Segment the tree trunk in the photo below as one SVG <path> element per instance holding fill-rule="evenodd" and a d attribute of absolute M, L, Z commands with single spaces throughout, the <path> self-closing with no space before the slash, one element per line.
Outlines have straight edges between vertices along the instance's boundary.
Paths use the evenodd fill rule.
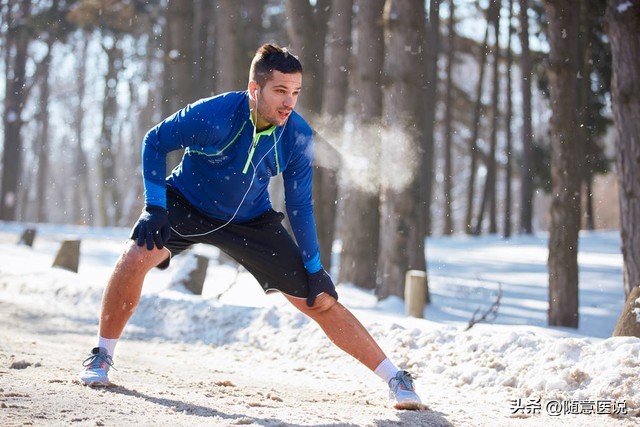
<path fill-rule="evenodd" d="M 384 31 L 381 19 L 385 0 L 357 0 L 356 30 L 357 46 L 354 86 L 357 125 L 351 138 L 345 139 L 343 146 L 344 157 L 349 160 L 341 171 L 340 182 L 340 233 L 342 245 L 338 283 L 351 283 L 364 288 L 373 289 L 376 283 L 379 231 L 380 224 L 379 205 L 379 176 L 381 133 L 380 122 L 382 115 L 382 84 L 381 80 L 384 64 Z"/>
<path fill-rule="evenodd" d="M 443 228 L 442 233 L 445 235 L 451 235 L 454 231 L 454 227 L 452 209 L 452 190 L 453 168 L 452 160 L 453 114 L 454 109 L 453 100 L 453 67 L 455 55 L 455 2 L 450 0 L 449 7 L 448 33 L 447 35 L 448 41 L 446 58 L 447 58 L 446 86 L 445 105 L 444 132 L 444 166 L 443 189 L 444 203 L 443 216 Z"/>
<path fill-rule="evenodd" d="M 581 125 L 579 126 L 580 136 L 583 141 L 585 156 L 585 161 L 583 165 L 582 177 L 585 189 L 584 193 L 584 228 L 588 230 L 594 230 L 593 201 L 592 189 L 594 156 L 592 156 L 594 142 L 592 129 L 590 125 L 592 113 L 590 100 L 592 79 L 591 78 L 591 47 L 590 38 L 592 31 L 591 25 L 593 18 L 589 17 L 589 1 L 585 0 L 580 0 L 580 5 L 581 11 L 580 18 L 581 24 L 579 34 L 579 62 L 580 70 L 579 89 L 580 121 Z"/>
<path fill-rule="evenodd" d="M 431 207 L 435 169 L 435 128 L 438 82 L 438 67 L 437 63 L 440 50 L 440 19 L 439 15 L 440 5 L 440 0 L 430 0 L 429 15 L 429 24 L 427 29 L 426 52 L 426 84 L 424 100 L 424 122 L 425 128 L 423 140 L 423 162 L 424 166 L 423 183 L 425 194 L 425 201 L 426 205 L 425 216 L 425 235 L 431 235 L 432 229 L 432 219 L 430 205 Z"/>
<path fill-rule="evenodd" d="M 334 0 L 331 7 L 331 15 L 327 37 L 327 46 L 329 55 L 325 72 L 325 78 L 322 115 L 322 122 L 327 124 L 326 130 L 322 136 L 329 143 L 329 147 L 324 147 L 329 158 L 325 159 L 319 146 L 320 141 L 316 141 L 316 166 L 314 186 L 318 186 L 322 190 L 314 196 L 314 203 L 316 215 L 323 223 L 319 230 L 324 234 L 319 238 L 321 257 L 321 261 L 325 269 L 330 270 L 332 263 L 332 249 L 335 231 L 338 196 L 338 186 L 337 177 L 340 166 L 339 156 L 334 147 L 339 147 L 344 137 L 344 119 L 346 107 L 346 93 L 348 93 L 348 77 L 350 73 L 351 43 L 353 0 Z"/>
<path fill-rule="evenodd" d="M 195 82 L 192 83 L 193 55 L 194 0 L 169 0 L 166 12 L 166 20 L 165 61 L 163 93 L 162 116 L 167 117 L 195 100 L 191 98 L 192 94 L 192 84 L 199 84 Z M 180 161 L 182 156 L 182 150 L 171 152 L 167 157 L 167 164 L 166 171 L 168 175 Z"/>
<path fill-rule="evenodd" d="M 285 0 L 285 6 L 289 24 L 288 31 L 292 49 L 294 54 L 298 55 L 304 70 L 304 76 L 303 81 L 304 91 L 298 102 L 296 109 L 311 122 L 320 114 L 322 105 L 324 61 L 324 43 L 326 35 L 332 0 L 317 0 L 314 8 L 308 0 Z"/>
<path fill-rule="evenodd" d="M 613 75 L 612 80 L 612 108 L 617 132 L 616 155 L 620 187 L 621 233 L 624 268 L 624 278 L 625 296 L 628 296 L 633 288 L 640 286 L 640 231 L 637 226 L 640 222 L 640 48 L 640 4 L 621 0 L 610 0 L 606 13 L 607 33 L 611 42 Z"/>
<path fill-rule="evenodd" d="M 513 27 L 512 23 L 513 17 L 513 0 L 509 0 L 509 27 L 506 58 L 506 65 L 507 69 L 506 76 L 506 84 L 507 110 L 505 120 L 506 140 L 505 156 L 506 160 L 504 180 L 505 191 L 503 236 L 506 238 L 511 238 L 512 228 L 511 218 L 512 212 L 511 208 L 512 198 L 512 180 L 511 176 L 512 172 L 512 137 L 511 126 L 513 113 L 512 90 L 512 75 L 511 71 L 512 63 L 512 54 L 511 43 L 513 32 Z"/>
<path fill-rule="evenodd" d="M 324 59 L 325 55 L 324 42 L 326 38 L 328 21 L 331 11 L 331 0 L 317 0 L 314 7 L 308 0 L 286 0 L 285 5 L 289 23 L 288 32 L 294 54 L 298 55 L 303 67 L 303 90 L 295 109 L 300 112 L 321 137 L 316 139 L 315 154 L 315 164 L 313 180 L 313 196 L 315 207 L 315 216 L 319 242 L 324 267 L 329 268 L 331 263 L 330 258 L 335 231 L 337 188 L 335 172 L 328 163 L 332 163 L 336 160 L 323 158 L 323 153 L 332 153 L 333 149 L 325 143 L 323 136 L 325 131 L 317 127 L 323 102 Z"/>
<path fill-rule="evenodd" d="M 424 247 L 424 225 L 421 221 L 420 202 L 424 196 L 419 194 L 421 159 L 416 153 L 420 153 L 421 129 L 417 127 L 421 116 L 420 87 L 424 80 L 415 70 L 422 70 L 423 65 L 425 3 L 420 0 L 405 1 L 391 0 L 386 2 L 384 19 L 386 25 L 385 74 L 388 78 L 384 90 L 384 106 L 386 126 L 390 136 L 382 148 L 383 169 L 381 215 L 381 232 L 376 295 L 381 299 L 391 295 L 404 296 L 404 280 L 407 269 L 426 271 Z"/>
<path fill-rule="evenodd" d="M 75 173 L 72 179 L 75 181 L 76 187 L 74 194 L 75 204 L 76 209 L 73 210 L 72 217 L 74 223 L 90 225 L 96 225 L 95 220 L 93 204 L 93 197 L 90 184 L 88 171 L 89 167 L 87 156 L 83 147 L 83 133 L 85 110 L 84 106 L 87 82 L 86 73 L 90 32 L 81 32 L 82 42 L 81 54 L 77 58 L 76 67 L 78 87 L 77 92 L 78 99 L 74 116 L 75 120 L 73 125 L 76 145 L 75 150 Z"/>
<path fill-rule="evenodd" d="M 329 30 L 327 34 L 326 48 L 329 53 L 326 66 L 324 71 L 325 75 L 323 106 L 322 112 L 325 119 L 331 120 L 331 124 L 341 130 L 346 107 L 345 95 L 348 91 L 348 77 L 350 73 L 350 63 L 352 18 L 353 0 L 333 0 L 331 8 L 331 17 L 329 23 Z"/>
<path fill-rule="evenodd" d="M 484 83 L 484 77 L 486 62 L 488 54 L 488 45 L 489 23 L 487 22 L 484 38 L 482 46 L 482 51 L 480 61 L 480 70 L 477 84 L 476 97 L 472 127 L 473 125 L 472 135 L 469 144 L 470 158 L 469 179 L 467 191 L 467 203 L 465 221 L 465 233 L 472 234 L 474 230 L 473 222 L 473 211 L 476 186 L 475 182 L 477 169 L 477 162 L 479 154 L 477 143 L 480 132 L 480 124 L 482 109 L 482 98 Z"/>
<path fill-rule="evenodd" d="M 37 211 L 37 216 L 36 218 L 38 222 L 47 222 L 48 218 L 47 211 L 48 213 L 47 201 L 49 193 L 48 183 L 49 175 L 49 145 L 51 144 L 50 137 L 50 120 L 49 107 L 50 89 L 49 74 L 51 62 L 51 51 L 54 39 L 51 35 L 47 41 L 47 53 L 42 61 L 42 65 L 44 69 L 40 90 L 38 119 L 39 123 L 39 132 L 36 144 L 38 168 L 37 169 L 37 195 L 36 199 Z"/>
<path fill-rule="evenodd" d="M 26 66 L 30 36 L 30 31 L 27 27 L 25 22 L 30 13 L 31 5 L 31 0 L 25 0 L 21 2 L 19 13 L 14 16 L 9 16 L 6 35 L 5 56 L 5 76 L 6 86 L 3 115 L 4 141 L 2 160 L 2 178 L 0 192 L 0 219 L 11 221 L 16 220 L 18 194 L 22 169 L 22 143 L 21 130 L 23 123 L 21 116 L 26 99 L 25 87 L 26 79 Z"/>
<path fill-rule="evenodd" d="M 549 241 L 549 312 L 548 321 L 549 325 L 577 328 L 579 323 L 578 304 L 578 265 L 577 261 L 581 206 L 580 199 L 582 147 L 577 136 L 578 111 L 576 101 L 578 67 L 576 54 L 578 22 L 572 7 L 573 2 L 568 0 L 561 1 L 545 1 L 545 8 L 549 23 L 548 32 L 550 44 L 549 62 L 547 69 L 553 114 L 551 120 L 551 165 L 552 187 L 551 219 Z"/>
<path fill-rule="evenodd" d="M 243 0 L 243 9 L 245 17 L 243 21 L 243 30 L 241 33 L 243 47 L 241 57 L 240 70 L 247 70 L 247 74 L 255 52 L 259 46 L 263 27 L 262 18 L 265 6 L 264 2 L 252 0 Z"/>
<path fill-rule="evenodd" d="M 242 44 L 241 34 L 243 27 L 241 24 L 241 3 L 236 0 L 220 0 L 216 2 L 215 19 L 215 63 L 217 64 L 214 79 L 215 84 L 214 86 L 216 94 L 234 90 L 243 90 L 247 88 L 248 72 L 248 68 L 241 70 L 239 67 L 241 62 Z"/>
<path fill-rule="evenodd" d="M 192 94 L 189 98 L 193 100 L 210 96 L 215 93 L 215 84 L 217 84 L 217 71 L 215 67 L 217 52 L 215 48 L 217 39 L 215 31 L 217 26 L 214 22 L 216 19 L 217 14 L 213 11 L 216 7 L 217 3 L 206 0 L 194 0 L 193 35 L 192 51 L 194 60 L 192 70 L 192 77 L 194 82 L 198 82 L 198 85 L 192 85 Z M 248 70 L 248 65 L 244 69 Z"/>
<path fill-rule="evenodd" d="M 640 287 L 634 287 L 631 291 L 626 299 L 622 312 L 611 336 L 632 336 L 640 338 L 640 322 L 638 322 L 638 316 L 637 314 L 640 309 Z"/>
<path fill-rule="evenodd" d="M 120 69 L 122 67 L 123 55 L 119 38 L 114 36 L 111 46 L 103 46 L 107 56 L 107 73 L 105 77 L 105 94 L 103 104 L 103 115 L 99 145 L 99 157 L 98 161 L 99 167 L 100 186 L 101 190 L 98 197 L 99 209 L 99 224 L 103 226 L 115 226 L 120 216 L 120 202 L 116 176 L 116 154 L 113 149 L 115 133 L 115 127 L 118 122 L 117 117 L 118 108 L 117 95 L 117 87 Z"/>
<path fill-rule="evenodd" d="M 520 65 L 522 76 L 522 118 L 523 122 L 522 131 L 522 158 L 520 179 L 521 183 L 520 212 L 520 223 L 519 230 L 520 234 L 532 234 L 533 202 L 533 172 L 532 163 L 533 159 L 532 108 L 532 91 L 531 87 L 532 73 L 532 65 L 529 45 L 528 0 L 519 0 L 520 8 L 520 22 L 521 26 L 520 35 L 521 52 L 520 59 Z"/>
<path fill-rule="evenodd" d="M 496 234 L 497 230 L 495 206 L 496 168 L 496 154 L 499 112 L 500 71 L 499 73 L 500 59 L 499 32 L 500 21 L 499 17 L 500 5 L 498 0 L 491 0 L 488 9 L 488 25 L 494 24 L 494 32 L 493 70 L 492 99 L 492 113 L 490 143 L 490 147 L 486 162 L 486 168 L 487 170 L 483 194 L 477 220 L 475 227 L 474 234 L 479 235 L 482 233 L 482 224 L 484 220 L 484 214 L 489 208 L 489 233 Z"/>

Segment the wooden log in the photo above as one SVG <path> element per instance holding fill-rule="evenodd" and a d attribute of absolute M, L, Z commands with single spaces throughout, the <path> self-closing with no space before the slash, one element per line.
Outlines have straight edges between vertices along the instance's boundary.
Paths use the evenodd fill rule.
<path fill-rule="evenodd" d="M 78 273 L 80 253 L 80 240 L 64 240 L 53 262 L 52 267 L 58 267 Z"/>
<path fill-rule="evenodd" d="M 18 243 L 19 244 L 23 244 L 32 247 L 36 234 L 36 229 L 34 228 L 28 228 L 23 231 L 23 232 Z"/>
<path fill-rule="evenodd" d="M 613 332 L 613 336 L 629 336 L 640 337 L 640 302 L 638 302 L 640 295 L 640 286 L 637 286 L 632 289 L 627 298 L 621 315 Z"/>
<path fill-rule="evenodd" d="M 405 301 L 406 315 L 418 318 L 424 318 L 424 311 L 426 302 L 427 290 L 426 272 L 418 270 L 410 270 L 406 272 L 405 279 Z"/>

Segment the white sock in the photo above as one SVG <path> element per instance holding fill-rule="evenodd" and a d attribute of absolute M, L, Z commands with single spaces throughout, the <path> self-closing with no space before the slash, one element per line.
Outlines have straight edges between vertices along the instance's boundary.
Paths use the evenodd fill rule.
<path fill-rule="evenodd" d="M 108 354 L 109 354 L 112 358 L 114 353 L 115 347 L 118 341 L 118 339 L 110 339 L 99 336 L 98 343 L 97 347 L 101 347 L 106 349 Z"/>
<path fill-rule="evenodd" d="M 382 379 L 388 384 L 390 380 L 396 376 L 396 373 L 400 370 L 387 358 L 382 361 L 374 371 L 374 373 Z"/>

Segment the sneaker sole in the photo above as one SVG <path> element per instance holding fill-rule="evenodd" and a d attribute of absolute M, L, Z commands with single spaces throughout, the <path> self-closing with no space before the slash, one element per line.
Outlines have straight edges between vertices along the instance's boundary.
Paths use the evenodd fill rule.
<path fill-rule="evenodd" d="M 111 387 L 113 384 L 110 382 L 105 383 L 101 382 L 91 382 L 93 383 L 88 383 L 84 385 L 92 388 L 96 388 Z"/>
<path fill-rule="evenodd" d="M 91 381 L 87 381 L 79 378 L 80 383 L 85 386 L 94 388 L 101 387 L 108 387 L 112 385 L 112 384 L 108 379 L 106 382 L 97 380 Z"/>
<path fill-rule="evenodd" d="M 406 402 L 397 402 L 394 404 L 394 408 L 400 410 L 429 410 L 429 407 L 419 402 L 414 402 L 408 401 Z"/>

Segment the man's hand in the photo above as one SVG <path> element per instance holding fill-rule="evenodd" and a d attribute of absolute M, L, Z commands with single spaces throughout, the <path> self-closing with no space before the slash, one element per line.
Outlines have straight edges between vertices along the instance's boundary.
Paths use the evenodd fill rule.
<path fill-rule="evenodd" d="M 338 296 L 333 281 L 327 272 L 322 268 L 317 272 L 308 275 L 309 293 L 307 300 L 307 306 L 311 307 L 315 303 L 316 297 L 322 293 L 326 293 L 328 294 L 337 300 Z"/>
<path fill-rule="evenodd" d="M 171 231 L 168 215 L 165 209 L 161 207 L 152 205 L 147 205 L 141 215 L 136 224 L 132 233 L 132 238 L 135 238 L 138 246 L 143 246 L 145 242 L 148 250 L 152 250 L 155 244 L 158 249 L 162 249 L 170 237 Z"/>

